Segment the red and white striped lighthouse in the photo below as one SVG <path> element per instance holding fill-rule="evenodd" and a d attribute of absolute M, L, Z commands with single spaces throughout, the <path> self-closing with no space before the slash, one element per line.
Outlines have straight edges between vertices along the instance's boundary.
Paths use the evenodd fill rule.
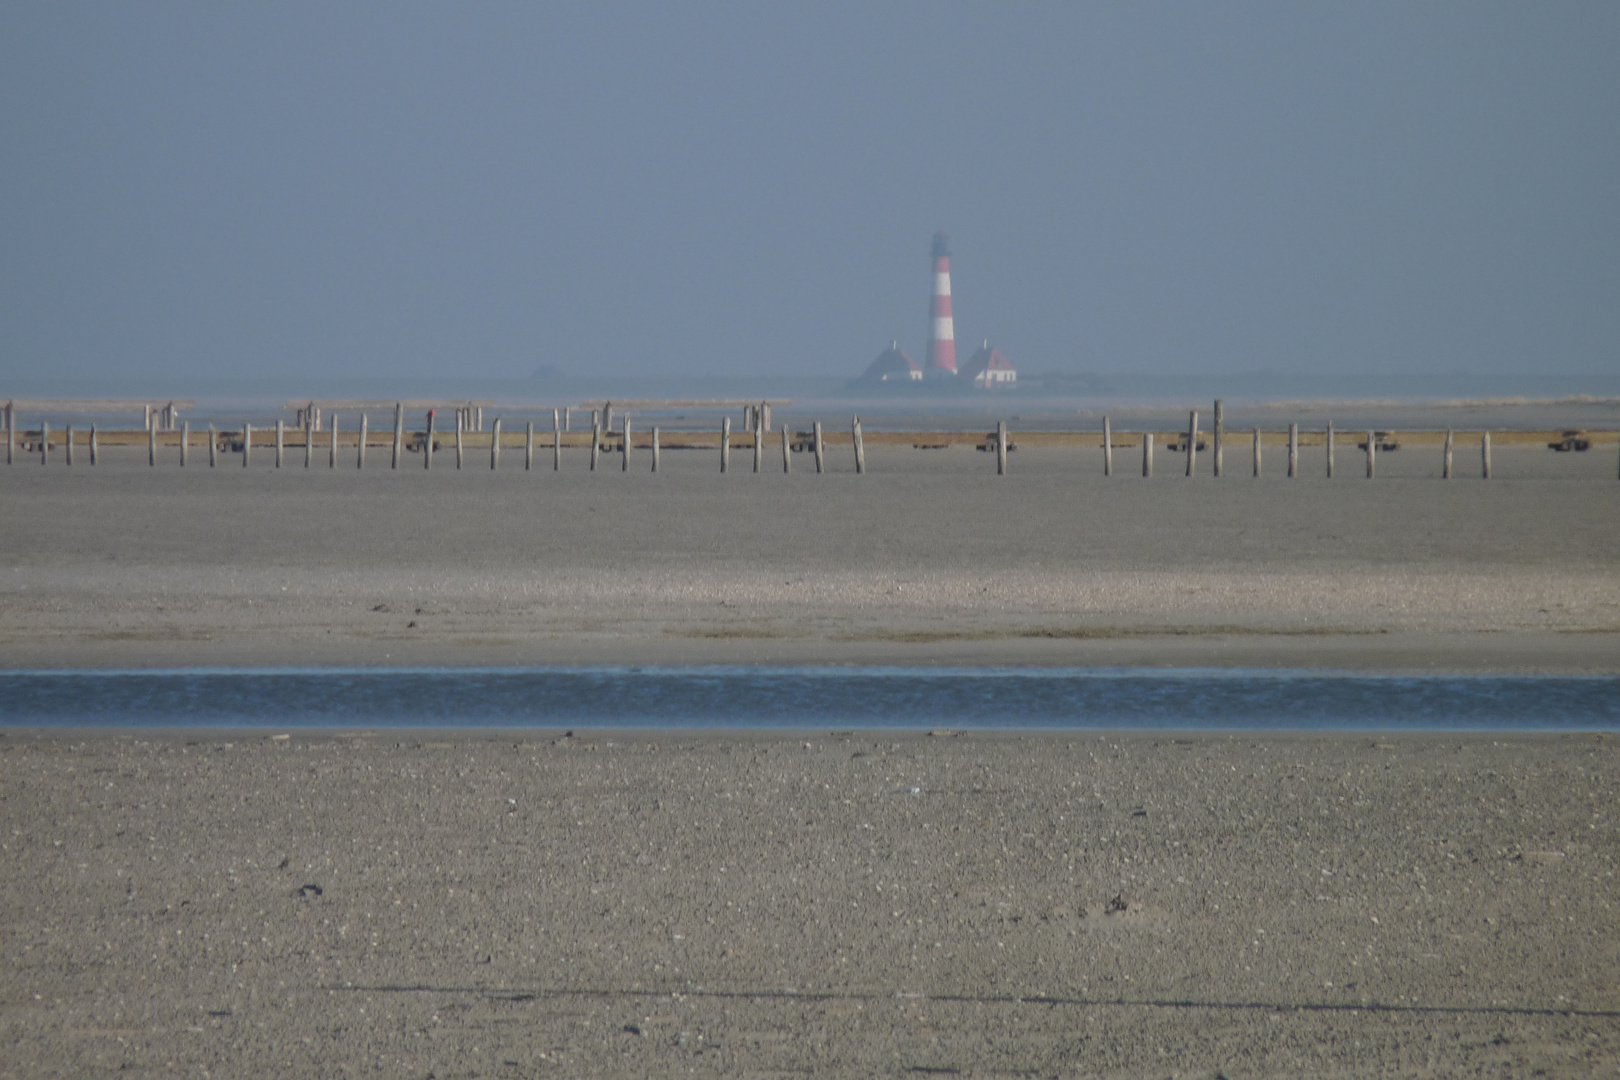
<path fill-rule="evenodd" d="M 935 234 L 932 251 L 934 271 L 934 286 L 931 304 L 931 322 L 927 361 L 928 376 L 957 375 L 950 277 L 950 263 L 946 234 L 941 230 Z"/>

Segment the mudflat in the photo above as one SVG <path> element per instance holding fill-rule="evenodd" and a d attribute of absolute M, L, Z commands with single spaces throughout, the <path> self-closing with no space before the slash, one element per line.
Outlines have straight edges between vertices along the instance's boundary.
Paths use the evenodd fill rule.
<path fill-rule="evenodd" d="M 1212 478 L 1206 453 L 1189 480 L 1180 455 L 1160 454 L 1150 480 L 1128 450 L 1116 451 L 1115 476 L 1103 478 L 1098 449 L 1022 447 L 999 477 L 990 453 L 872 447 L 865 476 L 836 453 L 828 475 L 812 474 L 807 454 L 782 476 L 779 451 L 758 475 L 742 451 L 721 476 L 714 451 L 666 451 L 657 475 L 643 452 L 625 473 L 612 455 L 591 473 L 583 449 L 568 453 L 558 473 L 543 454 L 531 473 L 510 453 L 497 473 L 473 453 L 459 472 L 444 452 L 433 469 L 273 468 L 264 453 L 246 470 L 231 456 L 218 467 L 145 464 L 145 450 L 107 450 L 99 467 L 21 464 L 0 470 L 0 664 L 10 667 L 340 664 L 752 663 L 1153 664 L 1605 672 L 1620 669 L 1620 490 L 1611 453 L 1561 454 L 1529 447 L 1498 447 L 1489 482 L 1459 449 L 1456 479 L 1441 481 L 1438 449 L 1383 454 L 1369 482 L 1351 445 L 1340 446 L 1336 479 L 1326 479 L 1322 447 L 1302 449 L 1299 478 L 1287 478 L 1274 447 L 1258 480 L 1237 444 L 1227 447 L 1227 476 Z"/>
<path fill-rule="evenodd" d="M 1141 734 L 645 733 L 43 733 L 0 733 L 0 965 L 0 1071 L 7 1075 L 328 1076 L 966 1075 L 1169 1077 L 1610 1075 L 1620 1054 L 1620 893 L 1615 882 L 1620 765 L 1611 736 L 1282 736 Z"/>

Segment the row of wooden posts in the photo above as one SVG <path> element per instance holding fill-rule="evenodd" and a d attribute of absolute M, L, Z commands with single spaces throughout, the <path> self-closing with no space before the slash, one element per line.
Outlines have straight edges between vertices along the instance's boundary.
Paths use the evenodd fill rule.
<path fill-rule="evenodd" d="M 753 472 L 763 471 L 765 437 L 773 432 L 765 425 L 769 407 L 747 414 L 758 421 L 753 433 Z M 403 406 L 395 406 L 390 468 L 398 469 L 407 446 Z M 612 418 L 607 409 L 593 412 L 589 468 L 597 470 L 603 443 L 605 421 Z M 314 463 L 317 409 L 301 411 L 305 468 Z M 563 410 L 554 409 L 551 446 L 554 471 L 561 469 L 562 435 L 567 429 Z M 424 469 L 432 470 L 436 445 L 436 413 L 429 411 L 422 443 Z M 462 469 L 465 453 L 463 435 L 471 426 L 470 410 L 456 410 L 455 468 Z M 629 471 L 634 446 L 631 419 L 624 414 L 620 442 L 621 470 Z M 334 469 L 339 462 L 339 416 L 332 413 L 328 430 L 327 465 Z M 817 474 L 826 471 L 826 458 L 822 425 L 818 420 L 813 427 L 812 446 Z M 865 473 L 866 465 L 860 417 L 854 417 L 851 425 L 857 473 Z M 369 437 L 369 416 L 362 412 L 356 450 L 356 468 L 364 468 Z M 15 415 L 9 408 L 5 411 L 6 459 L 9 466 L 16 458 Z M 730 469 L 731 418 L 722 421 L 720 448 L 720 472 Z M 275 467 L 281 468 L 287 453 L 286 424 L 278 419 L 275 426 Z M 490 441 L 490 469 L 498 469 L 500 461 L 502 420 L 494 419 Z M 525 428 L 524 469 L 533 468 L 537 443 L 532 421 Z M 254 428 L 246 423 L 241 431 L 240 452 L 244 468 L 251 463 Z M 207 445 L 209 467 L 219 464 L 220 430 L 210 424 Z M 791 441 L 786 423 L 780 427 L 783 472 L 791 472 Z M 186 467 L 191 443 L 190 421 L 183 424 L 179 446 L 179 465 Z M 39 448 L 41 465 L 48 463 L 51 445 L 49 422 L 41 425 Z M 651 428 L 651 471 L 659 471 L 661 428 Z M 88 441 L 90 465 L 99 464 L 99 429 L 92 423 Z M 157 465 L 157 426 L 147 426 L 149 465 Z M 66 465 L 74 465 L 75 430 L 69 423 L 64 444 Z"/>
<path fill-rule="evenodd" d="M 772 434 L 768 406 L 748 409 L 747 418 L 752 427 L 753 472 L 763 471 L 766 436 Z M 1222 401 L 1214 402 L 1212 450 L 1214 477 L 1223 476 L 1225 427 Z M 1190 412 L 1185 444 L 1185 476 L 1194 476 L 1199 434 L 1198 411 Z M 399 468 L 406 445 L 403 405 L 395 406 L 390 468 Z M 607 409 L 592 412 L 591 471 L 597 470 L 604 436 L 604 425 L 612 420 Z M 305 468 L 313 464 L 316 441 L 316 412 L 301 412 Z M 462 469 L 465 452 L 462 434 L 476 421 L 469 410 L 456 410 L 455 468 Z M 553 410 L 551 447 L 554 471 L 561 468 L 562 434 L 567 428 L 562 410 Z M 619 444 L 621 471 L 630 471 L 633 446 L 631 418 L 624 414 Z M 998 422 L 995 443 L 998 476 L 1007 474 L 1009 442 L 1006 423 Z M 1103 416 L 1103 475 L 1114 475 L 1114 445 L 1111 421 Z M 429 412 L 422 442 L 424 469 L 432 470 L 435 447 L 435 414 Z M 826 471 L 826 458 L 822 424 L 815 422 L 810 442 L 817 474 Z M 1288 425 L 1287 477 L 1298 475 L 1299 424 Z M 856 473 L 867 469 L 860 418 L 855 416 L 851 425 Z M 1152 477 L 1154 465 L 1154 433 L 1141 432 L 1142 476 Z M 1364 445 L 1366 478 L 1376 476 L 1378 433 L 1368 430 Z M 4 411 L 7 465 L 15 462 L 16 418 L 9 406 Z M 327 453 L 328 467 L 336 468 L 339 454 L 339 417 L 331 415 Z M 731 418 L 721 421 L 720 472 L 730 471 Z M 369 437 L 369 417 L 361 413 L 355 467 L 364 468 Z M 1335 428 L 1330 421 L 1325 428 L 1326 476 L 1335 475 Z M 1454 433 L 1448 428 L 1443 447 L 1442 477 L 1449 479 L 1453 475 Z M 490 469 L 499 468 L 502 420 L 495 418 L 490 441 Z M 275 428 L 275 464 L 279 469 L 286 458 L 286 424 L 278 419 Z M 1252 476 L 1262 475 L 1261 428 L 1252 428 Z M 1491 477 L 1491 436 L 1488 430 L 1480 438 L 1481 476 Z M 524 469 L 533 468 L 536 446 L 534 424 L 525 427 Z M 785 422 L 780 427 L 782 470 L 791 473 L 791 441 Z M 243 425 L 240 447 L 243 466 L 250 465 L 254 431 L 251 425 Z M 218 465 L 221 433 L 211 424 L 207 444 L 210 468 Z M 661 428 L 651 428 L 651 472 L 659 471 Z M 189 420 L 182 425 L 179 464 L 186 467 L 191 440 Z M 99 463 L 98 428 L 92 423 L 87 444 L 91 465 Z M 157 465 L 157 425 L 147 424 L 149 465 Z M 50 446 L 49 423 L 42 424 L 39 448 L 41 464 L 48 463 Z M 74 465 L 74 427 L 66 425 L 65 464 Z"/>
<path fill-rule="evenodd" d="M 1214 402 L 1212 444 L 1214 477 L 1222 477 L 1224 470 L 1224 447 L 1225 431 L 1223 402 L 1218 399 Z M 1198 410 L 1190 410 L 1185 442 L 1185 476 L 1192 477 L 1195 471 L 1199 432 Z M 1287 477 L 1297 477 L 1299 468 L 1299 425 L 1291 422 L 1288 429 L 1287 454 Z M 1376 475 L 1378 432 L 1367 430 L 1364 445 L 1366 478 L 1373 479 Z M 1154 435 L 1149 430 L 1141 433 L 1142 475 L 1147 478 L 1153 475 Z M 1104 475 L 1113 475 L 1113 440 L 1110 420 L 1105 414 L 1103 421 Z M 1325 426 L 1326 476 L 1333 479 L 1335 473 L 1335 427 L 1329 420 Z M 1448 479 L 1452 478 L 1454 459 L 1454 431 L 1448 428 L 1443 445 L 1442 477 Z M 1252 475 L 1257 478 L 1262 475 L 1262 430 L 1255 426 L 1252 430 Z M 1491 478 L 1491 435 L 1488 430 L 1482 433 L 1480 445 L 1482 478 Z M 1006 428 L 1004 422 L 997 425 L 998 473 L 1006 473 Z"/>

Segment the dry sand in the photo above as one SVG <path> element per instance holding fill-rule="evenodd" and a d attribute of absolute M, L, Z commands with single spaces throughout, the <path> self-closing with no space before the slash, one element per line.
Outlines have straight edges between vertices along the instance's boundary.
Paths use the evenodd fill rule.
<path fill-rule="evenodd" d="M 867 476 L 836 455 L 833 475 L 772 473 L 753 475 L 746 452 L 720 477 L 713 452 L 666 452 L 663 473 L 619 472 L 616 458 L 590 474 L 583 450 L 565 460 L 563 473 L 520 471 L 520 456 L 495 475 L 476 457 L 459 473 L 443 453 L 435 471 L 271 468 L 266 454 L 250 468 L 149 467 L 135 450 L 101 467 L 0 468 L 0 664 L 11 667 L 233 664 L 477 664 L 717 662 L 1151 664 L 1620 671 L 1620 487 L 1610 455 L 1500 448 L 1488 483 L 1459 452 L 1458 480 L 1439 481 L 1439 452 L 1385 454 L 1374 482 L 1356 475 L 1357 454 L 1341 449 L 1338 480 L 1326 481 L 1319 447 L 1302 452 L 1301 478 L 1286 480 L 1278 453 L 1257 481 L 1233 451 L 1227 477 L 1186 479 L 1167 454 L 1147 481 L 1123 451 L 1115 478 L 1101 477 L 1097 450 L 1027 448 L 1012 455 L 1012 475 L 995 477 L 993 456 L 971 450 L 874 449 Z"/>
<path fill-rule="evenodd" d="M 0 735 L 0 965 L 0 1072 L 14 1076 L 788 1076 L 1612 1076 L 1620 1057 L 1620 893 L 1615 882 L 1620 766 L 1611 737 L 828 734 L 792 736 L 490 733 L 484 735 L 32 734 Z"/>

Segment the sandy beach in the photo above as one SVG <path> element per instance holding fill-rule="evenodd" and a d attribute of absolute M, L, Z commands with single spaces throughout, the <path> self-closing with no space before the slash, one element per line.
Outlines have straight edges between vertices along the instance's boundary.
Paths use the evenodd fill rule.
<path fill-rule="evenodd" d="M 1609 1075 L 1620 1055 L 1614 744 L 1608 736 L 745 733 L 46 733 L 0 728 L 1 1072 L 10 1075 L 406 1076 L 893 1075 L 1117 1076 Z M 1091 453 L 1027 444 L 1004 478 L 973 448 L 876 450 L 866 476 L 836 458 L 832 475 L 753 473 L 746 453 L 721 477 L 711 453 L 670 452 L 659 475 L 566 459 L 564 471 L 347 469 L 147 467 L 139 449 L 109 451 L 104 466 L 0 469 L 0 665 L 17 668 L 190 666 L 655 663 L 1186 665 L 1572 673 L 1620 671 L 1620 492 L 1611 456 L 1501 447 L 1492 479 L 1440 480 L 1437 453 L 1386 454 L 1372 483 L 1344 450 L 1333 481 L 1309 444 L 1293 481 L 1273 453 L 1264 476 L 1184 477 L 1167 454 L 1147 481 L 1127 452 L 1106 480 Z"/>
<path fill-rule="evenodd" d="M 1615 885 L 1620 767 L 1610 736 L 1294 736 L 801 733 L 774 736 L 611 733 L 85 733 L 0 734 L 0 925 L 4 925 L 0 1071 L 12 1076 L 791 1076 L 1607 1076 L 1620 1056 L 1620 897 Z"/>

